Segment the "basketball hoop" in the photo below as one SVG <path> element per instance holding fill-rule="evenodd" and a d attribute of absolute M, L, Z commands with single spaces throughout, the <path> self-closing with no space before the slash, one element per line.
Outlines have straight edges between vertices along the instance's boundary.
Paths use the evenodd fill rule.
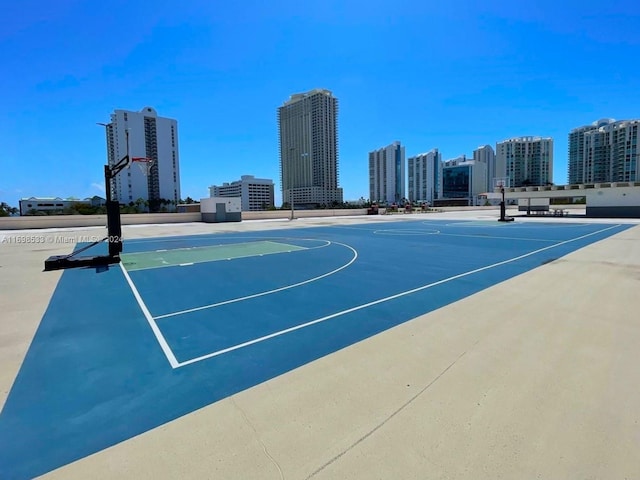
<path fill-rule="evenodd" d="M 510 177 L 494 177 L 493 182 L 494 180 L 494 186 L 493 184 L 494 191 L 500 191 L 504 188 L 510 188 Z"/>
<path fill-rule="evenodd" d="M 131 159 L 131 163 L 136 163 L 140 169 L 142 173 L 147 177 L 153 164 L 153 159 L 152 159 L 145 157 L 132 157 Z"/>

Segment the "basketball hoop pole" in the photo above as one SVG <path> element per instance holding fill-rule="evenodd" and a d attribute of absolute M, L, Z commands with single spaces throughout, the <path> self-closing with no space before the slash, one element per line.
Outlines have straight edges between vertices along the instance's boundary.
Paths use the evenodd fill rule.
<path fill-rule="evenodd" d="M 497 221 L 506 222 L 512 221 L 515 219 L 512 217 L 508 217 L 507 218 L 506 213 L 505 190 L 504 185 L 501 185 L 501 194 L 502 196 L 500 206 L 500 217 Z"/>
<path fill-rule="evenodd" d="M 45 262 L 45 271 L 84 267 L 96 267 L 97 270 L 107 268 L 110 264 L 119 263 L 122 250 L 122 234 L 119 202 L 112 199 L 112 179 L 130 164 L 129 145 L 129 132 L 125 129 L 126 145 L 126 155 L 113 165 L 104 164 L 106 206 L 107 216 L 107 237 L 82 248 L 68 255 L 51 256 Z M 108 244 L 108 255 L 97 256 L 77 257 L 77 254 L 106 240 Z"/>
<path fill-rule="evenodd" d="M 115 260 L 115 263 L 119 262 L 119 255 L 122 251 L 122 240 L 121 223 L 119 202 L 112 199 L 111 193 L 112 181 L 120 172 L 130 164 L 129 139 L 129 132 L 127 128 L 125 131 L 126 147 L 126 152 L 125 156 L 112 166 L 105 164 L 104 169 L 106 192 L 107 223 L 109 256 Z"/>

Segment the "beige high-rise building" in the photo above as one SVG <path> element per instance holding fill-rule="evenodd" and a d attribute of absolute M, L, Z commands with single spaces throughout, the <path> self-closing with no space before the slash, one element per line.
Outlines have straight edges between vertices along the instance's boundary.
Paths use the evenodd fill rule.
<path fill-rule="evenodd" d="M 338 185 L 338 136 L 337 127 L 338 101 L 329 90 L 316 89 L 305 93 L 294 94 L 278 110 L 280 161 L 280 172 L 283 203 L 289 203 L 293 199 L 294 205 L 317 206 L 343 203 L 343 191 Z"/>
<path fill-rule="evenodd" d="M 239 197 L 241 200 L 241 207 L 242 211 L 257 211 L 266 210 L 274 205 L 274 188 L 273 181 L 269 179 L 256 178 L 252 175 L 242 175 L 240 179 L 232 182 L 226 182 L 221 185 L 213 185 L 209 187 L 210 193 L 210 197 Z"/>
<path fill-rule="evenodd" d="M 497 143 L 496 148 L 496 177 L 508 177 L 511 187 L 547 185 L 553 182 L 553 139 L 549 137 L 524 136 L 510 139 Z"/>

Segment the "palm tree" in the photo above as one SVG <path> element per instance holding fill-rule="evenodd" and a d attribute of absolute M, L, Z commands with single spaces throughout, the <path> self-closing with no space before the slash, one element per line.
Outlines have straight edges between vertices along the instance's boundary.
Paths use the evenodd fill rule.
<path fill-rule="evenodd" d="M 5 216 L 9 216 L 10 214 L 10 208 L 8 204 L 4 202 L 1 202 L 0 205 L 0 216 L 4 217 Z"/>

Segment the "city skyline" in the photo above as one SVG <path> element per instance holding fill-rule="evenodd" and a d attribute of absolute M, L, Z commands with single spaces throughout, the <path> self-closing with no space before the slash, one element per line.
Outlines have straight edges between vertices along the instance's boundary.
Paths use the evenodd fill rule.
<path fill-rule="evenodd" d="M 368 196 L 367 152 L 400 139 L 410 157 L 437 147 L 444 159 L 470 153 L 480 146 L 519 136 L 554 137 L 554 183 L 567 183 L 569 131 L 600 118 L 632 119 L 640 117 L 640 102 L 631 95 L 640 85 L 640 66 L 633 62 L 640 40 L 635 27 L 640 16 L 640 6 L 626 2 L 608 4 L 606 13 L 591 14 L 582 2 L 553 3 L 544 1 L 525 7 L 497 1 L 449 5 L 402 2 L 396 5 L 372 4 L 366 9 L 333 1 L 320 10 L 293 11 L 288 5 L 210 5 L 204 2 L 182 5 L 178 10 L 162 4 L 149 13 L 146 3 L 134 1 L 123 4 L 81 4 L 70 0 L 49 4 L 11 4 L 6 11 L 0 41 L 0 59 L 9 73 L 0 79 L 2 104 L 0 200 L 16 206 L 19 198 L 32 196 L 87 197 L 104 194 L 102 172 L 106 159 L 103 128 L 94 125 L 115 109 L 137 109 L 147 104 L 180 123 L 181 196 L 206 197 L 208 186 L 235 179 L 247 174 L 273 179 L 280 197 L 277 126 L 274 110 L 292 93 L 327 87 L 340 100 L 339 139 L 340 183 L 346 200 Z"/>

